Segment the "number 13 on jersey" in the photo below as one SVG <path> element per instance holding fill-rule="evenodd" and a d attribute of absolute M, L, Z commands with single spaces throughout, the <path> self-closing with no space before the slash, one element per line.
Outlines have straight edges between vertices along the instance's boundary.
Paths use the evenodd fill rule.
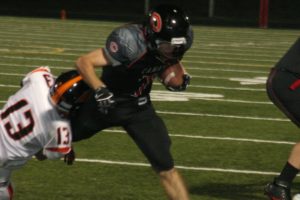
<path fill-rule="evenodd" d="M 70 142 L 70 133 L 68 128 L 66 127 L 58 127 L 57 130 L 57 145 L 68 145 Z"/>

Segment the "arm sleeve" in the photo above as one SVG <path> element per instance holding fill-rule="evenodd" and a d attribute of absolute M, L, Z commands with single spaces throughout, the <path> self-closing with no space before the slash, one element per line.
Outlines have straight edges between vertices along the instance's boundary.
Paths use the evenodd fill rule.
<path fill-rule="evenodd" d="M 63 156 L 71 151 L 71 147 L 72 137 L 71 130 L 70 126 L 68 122 L 55 122 L 51 133 L 53 136 L 52 140 L 45 146 L 43 150 L 43 154 L 49 159 L 57 159 L 63 157 Z"/>
<path fill-rule="evenodd" d="M 42 66 L 33 70 L 26 75 L 21 82 L 21 85 L 22 87 L 30 83 L 40 83 L 46 81 L 46 82 L 49 88 L 54 82 L 54 78 L 52 74 L 51 75 L 51 70 L 46 66 Z"/>
<path fill-rule="evenodd" d="M 144 54 L 146 50 L 146 46 L 144 45 L 143 40 L 142 33 L 137 29 L 133 27 L 120 27 L 122 28 L 115 29 L 109 36 L 106 42 L 106 47 L 105 45 L 104 51 L 106 56 L 111 62 L 113 66 L 121 65 L 122 64 L 128 65 Z"/>

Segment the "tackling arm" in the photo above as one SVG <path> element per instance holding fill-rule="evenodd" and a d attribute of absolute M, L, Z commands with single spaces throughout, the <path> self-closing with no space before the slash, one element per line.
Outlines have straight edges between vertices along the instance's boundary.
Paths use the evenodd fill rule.
<path fill-rule="evenodd" d="M 101 87 L 105 86 L 105 85 L 98 77 L 95 71 L 95 68 L 99 67 L 103 67 L 109 64 L 109 62 L 104 55 L 103 51 L 104 50 L 100 48 L 78 58 L 76 62 L 76 67 L 78 71 L 83 78 L 83 79 L 91 88 L 95 90 Z"/>

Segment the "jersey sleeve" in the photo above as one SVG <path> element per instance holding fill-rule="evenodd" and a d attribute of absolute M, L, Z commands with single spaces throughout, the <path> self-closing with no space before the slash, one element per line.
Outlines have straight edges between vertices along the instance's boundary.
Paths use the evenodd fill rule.
<path fill-rule="evenodd" d="M 54 78 L 52 74 L 51 75 L 51 70 L 46 66 L 42 66 L 33 70 L 27 74 L 24 78 L 21 83 L 21 86 L 24 86 L 30 83 L 38 83 L 45 82 L 45 80 L 48 87 L 49 87 L 53 85 L 54 83 Z"/>
<path fill-rule="evenodd" d="M 63 156 L 71 151 L 72 135 L 70 126 L 68 122 L 64 121 L 65 122 L 59 121 L 61 122 L 54 122 L 53 127 L 50 134 L 54 136 L 53 137 L 51 141 L 45 146 L 43 150 L 43 154 L 49 159 L 57 159 L 63 157 Z"/>
<path fill-rule="evenodd" d="M 108 37 L 106 43 L 104 50 L 106 57 L 109 59 L 113 66 L 115 66 L 123 64 L 128 65 L 136 60 L 142 56 L 146 51 L 146 47 L 142 33 L 139 29 L 133 26 L 130 26 L 126 27 L 126 26 L 114 30 Z"/>

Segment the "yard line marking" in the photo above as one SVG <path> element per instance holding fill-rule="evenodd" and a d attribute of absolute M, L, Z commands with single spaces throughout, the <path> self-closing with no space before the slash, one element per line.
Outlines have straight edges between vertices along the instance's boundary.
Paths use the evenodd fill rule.
<path fill-rule="evenodd" d="M 162 111 L 157 110 L 156 112 L 161 114 L 174 115 L 192 116 L 207 117 L 225 118 L 239 119 L 252 120 L 270 121 L 288 122 L 290 122 L 290 120 L 289 119 L 281 118 L 271 118 L 265 117 L 267 118 L 261 117 L 241 116 L 235 115 L 225 115 L 217 114 L 199 113 L 194 113 L 180 112 Z M 1 103 L 5 103 L 7 101 L 3 101 L 2 99 Z M 16 87 L 21 87 L 19 86 L 18 86 Z M 1 83 L 0 86 L 1 88 Z"/>
<path fill-rule="evenodd" d="M 265 68 L 267 67 L 270 68 L 274 65 L 250 64 L 237 63 L 225 62 L 213 62 L 199 61 L 189 60 L 185 59 L 184 61 L 185 63 L 204 64 L 216 65 L 237 66 L 257 67 Z M 17 59 L 34 60 L 53 61 L 66 62 L 70 62 L 74 63 L 75 61 L 76 60 L 64 59 L 54 59 L 35 57 L 31 57 L 13 56 L 0 56 L 0 57 L 5 58 Z M 68 54 L 62 53 L 64 54 L 58 54 L 61 56 L 67 56 L 69 55 L 78 56 L 80 55 L 74 54 Z M 54 53 L 48 52 L 50 53 L 48 54 L 56 54 Z M 37 55 L 39 52 L 40 51 L 36 51 Z M 31 52 L 29 53 L 34 53 L 32 52 Z M 57 52 L 56 55 L 58 55 Z"/>
<path fill-rule="evenodd" d="M 232 55 L 244 57 L 254 57 L 251 55 L 255 54 L 255 57 L 262 57 L 266 58 L 279 59 L 282 55 L 282 50 L 278 51 L 277 55 L 272 54 L 268 53 L 263 50 L 257 49 L 252 49 L 250 50 L 242 48 L 235 48 L 229 49 L 227 48 L 225 52 L 224 49 L 218 49 L 210 47 L 201 46 L 201 43 L 199 46 L 201 47 L 197 48 L 195 47 L 197 46 L 192 47 L 192 49 L 196 48 L 197 49 L 201 49 L 198 51 L 202 54 L 215 55 L 221 55 L 225 56 Z M 184 56 L 194 56 L 193 53 L 193 51 L 189 52 Z"/>
<path fill-rule="evenodd" d="M 21 67 L 34 68 L 36 68 L 40 65 L 25 65 L 21 64 L 23 65 L 19 64 L 8 64 L 0 63 L 0 65 L 5 66 Z M 59 67 L 51 66 L 50 69 L 62 69 L 67 70 L 74 69 L 74 67 Z"/>
<path fill-rule="evenodd" d="M 16 59 L 31 60 L 46 61 L 64 62 L 70 62 L 75 63 L 75 60 L 67 59 L 59 59 L 45 58 L 35 57 L 31 57 L 15 56 L 0 56 L 2 58 Z"/>
<path fill-rule="evenodd" d="M 261 89 L 247 88 L 231 87 L 226 87 L 214 86 L 194 85 L 189 85 L 189 87 L 196 88 L 201 88 L 214 89 L 231 90 L 248 91 L 254 91 L 261 92 L 261 91 L 265 92 L 265 89 Z M 10 85 L 0 84 L 0 87 L 19 87 L 16 85 Z M 55 67 L 50 67 L 52 68 L 61 69 L 74 69 L 72 68 Z M 153 83 L 153 85 L 161 85 L 161 83 Z M 37 66 L 33 67 L 31 68 L 37 68 L 35 67 Z"/>
<path fill-rule="evenodd" d="M 200 88 L 215 89 L 230 90 L 248 91 L 254 91 L 265 92 L 266 90 L 265 88 L 259 89 L 259 88 L 257 89 L 253 88 L 249 88 L 243 87 L 245 88 L 237 87 L 225 87 L 219 86 L 199 85 L 190 85 L 187 87 Z"/>
<path fill-rule="evenodd" d="M 250 88 L 242 87 L 244 88 L 238 87 L 228 87 L 218 86 L 202 85 L 190 85 L 187 87 L 192 88 L 190 87 L 195 88 L 202 88 L 213 89 L 230 90 L 248 91 L 263 92 L 267 91 L 266 90 L 265 88 L 260 89 L 258 88 L 259 89 L 254 88 Z M 153 85 L 161 85 L 161 83 L 153 83 Z"/>
<path fill-rule="evenodd" d="M 79 52 L 76 54 L 69 54 L 63 53 L 66 55 L 73 55 L 82 54 L 90 50 L 91 49 L 83 48 L 64 48 L 60 47 L 46 46 L 45 44 L 41 45 L 32 45 L 32 43 L 29 44 L 31 45 L 24 45 L 26 44 L 18 45 L 17 51 L 15 45 L 7 44 L 1 44 L 0 47 L 2 47 L 0 51 L 7 52 L 22 52 L 43 53 L 41 54 L 49 53 L 55 53 L 54 49 L 58 49 L 58 48 L 62 50 L 62 52 L 67 51 L 72 51 Z M 265 56 L 260 54 L 255 57 L 257 58 L 237 58 L 237 56 L 241 56 L 240 54 L 234 53 L 227 53 L 226 56 L 230 55 L 235 57 L 223 57 L 219 55 L 224 55 L 221 53 L 214 53 L 214 57 L 207 56 L 203 57 L 203 54 L 210 54 L 208 55 L 212 54 L 208 52 L 208 53 L 201 51 L 195 51 L 195 50 L 191 52 L 195 55 L 186 55 L 184 59 L 189 58 L 208 59 L 212 59 L 240 61 L 245 61 L 266 62 L 272 62 L 272 63 L 279 59 L 280 57 L 277 58 L 277 59 L 271 56 L 273 60 L 262 59 L 257 57 L 267 57 Z M 243 54 L 246 55 L 248 54 Z"/>
<path fill-rule="evenodd" d="M 279 144 L 295 145 L 297 143 L 293 142 L 283 141 L 265 140 L 257 139 L 241 138 L 223 137 L 206 136 L 196 135 L 188 135 L 174 134 L 170 134 L 170 136 L 175 137 L 191 138 L 196 139 L 200 139 L 217 140 L 225 140 L 234 141 L 245 142 L 262 143 Z"/>
<path fill-rule="evenodd" d="M 254 62 L 252 61 L 259 62 L 267 62 L 272 63 L 276 62 L 279 58 L 275 59 L 273 58 L 272 60 L 252 58 L 247 58 L 229 57 L 221 57 L 220 54 L 216 53 L 214 53 L 214 56 L 204 56 L 202 55 L 206 53 L 204 52 L 202 52 L 198 54 L 200 55 L 186 55 L 183 57 L 188 58 L 197 58 L 201 60 L 205 59 L 224 60 L 241 61 L 245 61 L 250 62 L 248 61 Z M 229 54 L 228 52 L 228 55 L 232 55 L 241 56 L 238 54 Z M 207 53 L 205 54 L 212 55 L 208 53 Z"/>
<path fill-rule="evenodd" d="M 250 73 L 268 74 L 270 72 L 268 71 L 247 70 L 231 69 L 225 69 L 211 68 L 193 67 L 184 67 L 188 70 L 194 70 L 211 71 L 216 71 L 233 72 Z M 27 67 L 32 65 L 11 64 L 8 64 L 0 63 L 0 65 L 21 66 L 23 66 Z M 0 57 L 6 58 L 10 58 L 15 59 L 13 58 L 20 59 L 26 58 L 24 57 L 6 56 L 7 57 L 2 56 Z M 47 59 L 43 59 L 47 61 L 49 60 Z M 61 61 L 59 60 L 53 60 L 56 61 Z M 185 62 L 183 59 L 183 63 Z M 51 59 L 50 61 L 52 61 Z M 71 61 L 70 59 L 69 61 Z"/>
<path fill-rule="evenodd" d="M 188 92 L 190 91 L 182 92 L 172 92 L 164 90 L 160 90 L 156 89 L 152 90 L 150 94 L 152 102 L 153 101 L 164 101 L 162 102 L 171 101 L 189 101 L 194 99 L 194 100 L 215 101 L 225 102 L 236 103 L 257 104 L 263 104 L 272 105 L 272 102 L 268 101 L 250 101 L 244 100 L 228 99 L 224 99 L 224 95 L 220 94 L 205 93 L 197 92 Z"/>
<path fill-rule="evenodd" d="M 13 85 L 7 84 L 9 85 L 5 84 L 0 84 L 0 87 L 7 87 L 16 88 L 20 88 L 20 85 Z"/>
<path fill-rule="evenodd" d="M 21 76 L 22 77 L 26 75 L 26 74 L 13 73 L 9 73 L 1 72 L 0 75 L 11 76 Z"/>
<path fill-rule="evenodd" d="M 210 79 L 218 79 L 234 81 L 249 81 L 249 82 L 251 81 L 255 83 L 255 81 L 258 81 L 254 78 L 258 78 L 258 77 L 252 78 L 253 79 L 249 78 L 244 78 L 234 77 L 236 78 L 229 77 L 225 77 L 209 76 L 193 75 L 192 74 L 192 78 Z M 17 76 L 22 76 L 25 74 L 10 73 L 0 72 L 0 75 Z M 265 85 L 266 79 L 265 81 L 266 77 L 259 77 L 260 78 L 262 79 L 263 78 L 263 80 L 258 80 L 259 81 L 263 82 Z M 9 64 L 7 65 L 7 64 L 3 64 L 1 65 L 6 65 L 8 66 Z M 34 67 L 38 67 L 36 66 L 31 66 Z"/>
<path fill-rule="evenodd" d="M 272 42 L 268 44 L 269 43 L 263 42 L 265 43 L 259 45 L 259 42 L 254 42 L 256 43 L 251 42 L 251 44 L 247 43 L 236 43 L 228 42 L 224 43 L 220 42 L 217 41 L 217 44 L 213 44 L 209 43 L 210 44 L 204 44 L 200 42 L 196 42 L 201 40 L 201 38 L 197 39 L 199 40 L 195 40 L 195 46 L 192 47 L 195 48 L 201 48 L 202 46 L 207 48 L 211 47 L 212 48 L 221 47 L 242 48 L 249 48 L 253 49 L 254 48 L 270 50 L 275 44 L 278 49 L 286 49 L 285 47 L 289 45 L 290 45 L 290 43 L 286 43 L 282 44 Z M 23 34 L 26 36 L 30 38 L 35 38 L 33 37 L 39 36 L 48 38 L 50 37 L 54 37 L 62 39 L 69 39 L 67 38 L 83 40 L 85 39 L 89 39 L 91 38 L 87 37 L 85 33 L 74 34 L 70 33 L 68 35 L 69 37 L 62 35 L 57 34 L 57 32 L 49 32 L 45 33 L 45 31 L 36 31 L 35 29 L 35 32 L 31 31 L 31 33 L 29 33 Z M 15 30 L 19 30 L 14 28 L 14 31 L 10 31 L 9 37 L 10 36 L 17 37 L 19 31 L 15 31 Z M 210 42 L 209 38 L 205 38 L 205 41 Z M 25 30 L 25 33 L 27 29 L 19 29 L 20 31 Z M 100 33 L 105 33 L 105 31 L 100 31 L 99 29 Z M 7 34 L 7 30 L 5 33 Z M 270 41 L 274 41 L 272 40 L 270 39 Z M 248 36 L 247 39 L 249 39 Z M 241 39 L 243 38 L 242 36 Z"/>
<path fill-rule="evenodd" d="M 225 52 L 211 51 L 211 47 L 210 49 L 206 49 L 202 46 L 199 48 L 194 46 L 190 51 L 185 57 L 195 58 L 194 57 L 200 58 L 196 55 L 199 53 L 201 55 L 205 54 L 212 55 L 218 55 L 218 57 L 216 58 L 223 59 L 237 59 L 239 60 L 236 56 L 250 57 L 251 56 L 248 56 L 253 54 L 253 51 L 249 51 L 245 53 L 241 53 L 241 49 L 231 49 L 231 52 Z M 14 39 L 7 39 L 7 35 L 3 38 L 0 37 L 0 41 L 7 42 L 9 42 L 9 44 L 1 44 L 0 46 L 3 47 L 16 47 L 10 44 L 13 42 L 15 43 L 19 43 L 18 47 L 24 48 L 28 48 L 33 49 L 31 48 L 42 49 L 57 48 L 62 46 L 62 43 L 53 42 L 37 41 L 36 40 L 32 41 L 24 41 L 24 38 L 20 38 L 14 37 Z M 71 46 L 74 48 L 65 48 L 66 50 L 83 52 L 90 51 L 90 48 L 85 48 L 88 46 L 92 47 L 97 48 L 101 45 L 102 45 L 106 44 L 104 42 L 100 43 L 102 44 L 98 43 L 95 45 L 77 44 L 68 44 L 64 43 L 63 46 Z M 255 56 L 256 58 L 261 57 L 266 58 L 270 58 L 278 60 L 281 56 L 281 54 L 280 54 L 276 56 L 268 54 L 264 51 L 259 52 L 255 51 L 256 55 Z M 274 62 L 274 60 L 263 60 L 259 59 L 259 61 L 263 61 Z M 235 57 L 219 57 L 220 55 L 223 56 L 235 56 Z M 258 61 L 257 59 L 253 59 L 252 56 L 248 59 Z M 243 60 L 249 60 L 246 58 L 240 58 Z M 78 48 L 78 46 L 83 46 L 83 48 Z M 30 45 L 26 45 L 27 42 Z M 56 47 L 53 47 L 53 45 L 56 45 Z M 48 39 L 52 39 L 50 38 L 48 37 Z M 208 58 L 210 57 L 206 57 L 204 58 Z"/>
<path fill-rule="evenodd" d="M 0 41 L 9 42 L 16 42 L 24 44 L 24 43 L 28 43 L 31 45 L 21 45 L 20 47 L 24 48 L 29 47 L 30 49 L 35 48 L 39 49 L 41 48 L 45 49 L 58 48 L 52 46 L 55 45 L 61 48 L 62 44 L 62 43 L 53 42 L 37 41 L 36 40 L 32 41 L 24 41 L 24 37 L 18 40 L 17 41 L 15 36 L 14 39 L 1 38 L 0 36 Z M 250 53 L 247 53 L 241 54 L 241 49 L 235 50 L 231 53 L 217 52 L 216 51 L 212 52 L 208 50 L 208 52 L 204 47 L 198 48 L 193 47 L 190 51 L 190 53 L 185 56 L 185 58 L 189 58 L 198 57 L 197 55 L 189 55 L 192 54 L 197 54 L 195 53 L 204 54 L 224 55 L 239 56 L 247 56 L 252 55 L 253 51 L 250 51 Z M 74 48 L 62 48 L 65 50 L 69 51 L 73 51 L 86 52 L 91 50 L 90 48 L 86 48 L 89 47 L 98 48 L 100 44 L 101 45 L 104 45 L 104 43 L 99 43 L 98 45 L 86 44 L 87 43 L 81 44 L 68 44 L 64 43 L 63 46 L 71 46 Z M 259 55 L 256 55 L 256 57 L 269 57 L 274 59 L 274 57 L 274 55 L 264 54 L 265 52 L 259 52 Z M 0 46 L 13 47 L 12 45 L 2 44 Z M 281 56 L 281 54 L 277 56 L 278 58 L 275 57 L 278 60 Z M 82 46 L 82 49 L 77 47 Z M 256 59 L 251 59 L 257 61 L 259 61 Z M 235 51 L 239 52 L 237 53 L 233 52 Z M 262 61 L 266 61 L 264 60 L 259 60 Z M 32 44 L 36 44 L 35 46 Z M 228 58 L 226 57 L 226 59 L 230 59 Z"/>
<path fill-rule="evenodd" d="M 189 66 L 185 67 L 188 70 L 195 70 L 210 71 L 217 71 L 232 72 L 250 73 L 268 74 L 269 72 L 270 71 L 265 71 L 249 70 L 244 70 L 230 69 L 226 69 L 210 68 L 194 67 L 187 67 Z M 183 63 L 185 62 L 183 59 Z"/>
<path fill-rule="evenodd" d="M 198 61 L 193 61 L 195 60 L 191 61 L 186 60 L 183 62 L 189 63 L 202 64 L 206 64 L 221 65 L 239 66 L 255 67 L 259 67 L 264 68 L 268 67 L 270 68 L 275 65 L 273 64 L 268 65 L 258 64 L 246 64 L 240 63 L 224 62 L 214 62 Z"/>
<path fill-rule="evenodd" d="M 244 138 L 223 137 L 210 136 L 192 135 L 174 134 L 168 134 L 172 137 L 188 138 L 197 139 L 217 140 L 234 141 L 245 142 L 262 143 L 279 144 L 283 144 L 292 145 L 296 144 L 295 142 L 285 141 L 267 140 L 256 139 Z M 106 129 L 102 131 L 105 132 L 122 133 L 126 133 L 126 131 L 122 130 Z"/>
<path fill-rule="evenodd" d="M 220 172 L 231 173 L 244 174 L 263 175 L 277 175 L 280 173 L 276 172 L 261 171 L 249 170 L 227 169 L 219 168 L 200 167 L 196 167 L 184 166 L 176 165 L 175 168 L 184 170 L 197 171 L 201 171 Z M 95 163 L 108 164 L 117 165 L 130 166 L 147 167 L 151 167 L 150 164 L 146 163 L 134 162 L 121 161 L 117 161 L 98 159 L 90 159 L 80 158 L 76 158 L 75 162 Z"/>
<path fill-rule="evenodd" d="M 223 102 L 238 103 L 253 104 L 260 104 L 273 105 L 273 103 L 268 101 L 248 101 L 242 100 L 226 99 L 220 99 L 204 98 L 199 98 L 196 100 L 211 101 L 218 101 Z"/>
<path fill-rule="evenodd" d="M 197 98 L 197 100 L 208 101 L 217 101 L 222 102 L 237 103 L 254 104 L 260 104 L 269 105 L 273 105 L 273 103 L 272 102 L 254 101 L 248 101 L 242 100 L 226 99 L 221 99 L 205 98 Z M 4 103 L 7 101 L 0 101 L 0 103 Z M 154 99 L 155 100 L 152 99 L 152 101 L 159 101 Z M 1 85 L 0 83 L 0 87 L 2 87 Z M 15 86 L 16 88 L 19 86 Z M 159 100 L 162 101 L 164 100 Z M 153 91 L 155 91 L 154 89 Z"/>
<path fill-rule="evenodd" d="M 215 44 L 211 44 L 211 43 L 207 45 L 200 43 L 200 45 L 197 41 L 201 40 L 200 38 L 199 40 L 195 40 L 195 46 L 192 48 L 196 48 L 199 46 L 203 45 L 205 47 L 214 47 L 219 46 L 237 48 L 251 48 L 268 49 L 272 49 L 273 45 L 280 49 L 285 49 L 291 43 L 286 43 L 286 42 L 279 44 L 281 43 L 276 43 L 272 41 L 271 39 L 269 43 L 265 42 L 263 44 L 259 44 L 262 42 L 251 42 L 251 44 L 243 42 L 242 43 L 238 42 L 233 43 L 229 41 L 230 42 L 218 42 Z M 27 37 L 33 38 L 42 37 L 49 38 L 53 37 L 61 39 L 67 39 L 84 40 L 93 41 L 90 39 L 92 38 L 87 36 L 87 34 L 73 34 L 71 33 L 63 35 L 56 32 L 55 33 L 42 31 L 40 32 L 34 31 L 36 32 L 30 31 L 32 32 L 25 31 L 23 35 Z M 11 37 L 19 36 L 19 31 L 14 31 L 18 29 L 18 28 L 13 30 L 7 29 L 4 31 L 0 30 L 0 33 L 4 33 L 2 35 L 8 34 L 8 36 L 13 36 Z M 208 39 L 204 39 L 208 42 L 211 41 Z M 100 32 L 104 33 L 104 30 Z M 243 37 L 241 37 L 241 40 L 243 40 Z"/>
<path fill-rule="evenodd" d="M 265 85 L 267 81 L 267 77 L 260 77 L 262 76 L 256 77 L 258 76 L 249 78 L 243 77 L 228 77 L 212 76 L 194 75 L 192 75 L 192 78 L 209 79 L 226 80 L 234 82 L 239 82 L 241 86 L 242 85 L 260 85 L 264 84 Z"/>
<path fill-rule="evenodd" d="M 202 113 L 195 113 L 179 112 L 163 111 L 159 111 L 158 109 L 157 113 L 171 115 L 175 115 L 192 116 L 209 117 L 227 118 L 240 119 L 254 120 L 271 121 L 277 121 L 286 122 L 290 122 L 290 120 L 289 119 L 279 118 L 271 118 L 265 117 L 267 118 L 261 117 L 253 117 L 247 116 L 229 115 L 214 114 Z"/>
<path fill-rule="evenodd" d="M 24 38 L 20 38 L 18 41 L 16 38 L 12 39 L 2 38 L 0 36 L 0 41 L 11 42 L 16 42 L 21 43 L 19 42 L 26 43 L 27 43 L 39 45 L 56 45 L 60 47 L 69 46 L 73 46 L 78 47 L 82 46 L 82 48 L 79 48 L 86 51 L 90 51 L 91 49 L 92 48 L 99 48 L 99 45 L 103 45 L 106 43 L 97 43 L 97 45 L 85 44 L 77 44 L 71 43 L 73 44 L 65 43 L 60 43 L 53 39 L 53 40 L 57 42 L 53 42 L 37 41 L 36 40 L 28 41 L 24 41 Z M 91 48 L 87 48 L 87 47 L 91 47 Z"/>

